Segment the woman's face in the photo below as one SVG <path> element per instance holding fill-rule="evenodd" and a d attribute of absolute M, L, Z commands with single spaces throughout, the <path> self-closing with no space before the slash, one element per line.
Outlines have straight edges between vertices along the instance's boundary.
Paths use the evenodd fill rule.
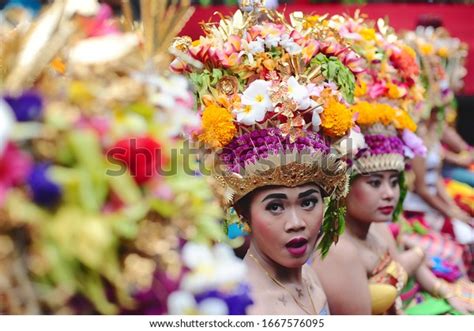
<path fill-rule="evenodd" d="M 289 268 L 301 267 L 307 261 L 315 246 L 318 233 L 322 222 L 324 205 L 321 192 L 318 186 L 314 184 L 309 184 L 293 188 L 281 187 L 264 189 L 257 192 L 252 198 L 250 205 L 250 216 L 252 232 L 252 241 L 259 251 L 279 265 Z"/>
<path fill-rule="evenodd" d="M 349 193 L 346 199 L 347 212 L 348 216 L 357 220 L 368 222 L 386 222 L 392 219 L 393 212 L 398 202 L 400 194 L 399 181 L 399 173 L 395 171 L 382 171 L 361 175 L 354 179 L 351 185 Z"/>

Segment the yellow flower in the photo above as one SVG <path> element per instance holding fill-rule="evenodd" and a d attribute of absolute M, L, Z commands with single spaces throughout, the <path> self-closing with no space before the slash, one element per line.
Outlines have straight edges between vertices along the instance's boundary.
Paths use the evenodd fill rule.
<path fill-rule="evenodd" d="M 400 130 L 407 129 L 415 133 L 417 126 L 416 124 L 406 111 L 400 110 L 396 110 L 395 112 L 394 123 L 396 128 Z"/>
<path fill-rule="evenodd" d="M 416 53 L 410 46 L 404 45 L 402 48 L 402 50 L 408 54 L 413 58 L 415 59 L 416 57 Z"/>
<path fill-rule="evenodd" d="M 393 123 L 395 116 L 396 111 L 390 106 L 386 104 L 376 104 L 376 111 L 379 116 L 379 121 L 383 124 L 387 126 Z"/>
<path fill-rule="evenodd" d="M 447 47 L 442 47 L 438 49 L 437 52 L 440 57 L 447 58 L 449 55 L 449 51 Z"/>
<path fill-rule="evenodd" d="M 372 62 L 375 58 L 376 57 L 376 53 L 377 49 L 375 47 L 369 46 L 365 49 L 365 53 L 364 56 L 368 62 Z"/>
<path fill-rule="evenodd" d="M 372 125 L 377 122 L 379 118 L 375 108 L 374 105 L 371 104 L 365 101 L 361 102 L 359 102 L 352 106 L 351 109 L 352 113 L 357 114 L 357 124 L 361 126 L 368 126 Z"/>
<path fill-rule="evenodd" d="M 375 30 L 372 28 L 367 28 L 365 27 L 361 29 L 360 34 L 362 37 L 364 39 L 368 41 L 375 40 L 376 36 Z"/>
<path fill-rule="evenodd" d="M 227 109 L 216 106 L 218 105 L 211 104 L 205 108 L 202 118 L 202 132 L 198 138 L 205 143 L 214 148 L 222 147 L 228 144 L 234 137 L 237 131 L 233 121 L 233 117 Z"/>
<path fill-rule="evenodd" d="M 391 83 L 387 83 L 386 85 L 388 88 L 388 94 L 389 98 L 393 99 L 397 99 L 402 97 L 405 94 L 403 89 L 399 88 L 396 84 Z"/>
<path fill-rule="evenodd" d="M 321 122 L 322 120 L 321 126 L 325 134 L 334 137 L 340 137 L 347 133 L 348 130 L 353 126 L 352 113 L 346 106 L 339 102 L 332 96 L 326 104 L 323 113 L 322 111 Z"/>
<path fill-rule="evenodd" d="M 428 43 L 424 43 L 420 45 L 420 50 L 422 54 L 426 56 L 428 55 L 432 55 L 434 53 L 434 49 L 432 45 Z"/>
<path fill-rule="evenodd" d="M 355 93 L 354 91 L 356 97 L 360 97 L 366 95 L 367 91 L 367 86 L 365 82 L 363 81 L 359 81 L 357 85 L 356 83 Z"/>
<path fill-rule="evenodd" d="M 319 19 L 319 15 L 309 15 L 304 18 L 303 27 L 304 29 L 308 29 L 314 27 L 317 23 Z"/>

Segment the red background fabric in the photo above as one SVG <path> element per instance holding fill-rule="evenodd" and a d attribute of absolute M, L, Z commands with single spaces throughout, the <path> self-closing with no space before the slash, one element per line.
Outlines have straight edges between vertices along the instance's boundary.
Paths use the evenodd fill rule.
<path fill-rule="evenodd" d="M 398 31 L 416 28 L 416 22 L 420 15 L 427 14 L 434 15 L 442 19 L 444 25 L 452 35 L 459 38 L 469 45 L 469 52 L 467 62 L 467 68 L 468 72 L 465 80 L 464 94 L 474 95 L 474 5 L 464 5 L 454 4 L 450 5 L 442 4 L 370 4 L 361 6 L 333 4 L 308 4 L 303 0 L 297 0 L 297 3 L 286 6 L 286 12 L 301 11 L 308 13 L 313 13 L 321 15 L 325 13 L 336 14 L 346 13 L 352 15 L 356 9 L 360 8 L 362 13 L 367 14 L 369 18 L 374 19 L 381 17 L 388 17 L 391 25 Z M 197 7 L 195 12 L 182 31 L 180 35 L 188 35 L 195 39 L 197 39 L 201 33 L 199 22 L 208 21 L 212 16 L 214 21 L 218 20 L 220 16 L 213 14 L 217 11 L 225 15 L 231 14 L 237 7 L 214 6 L 209 7 Z M 280 10 L 285 7 L 281 5 Z"/>

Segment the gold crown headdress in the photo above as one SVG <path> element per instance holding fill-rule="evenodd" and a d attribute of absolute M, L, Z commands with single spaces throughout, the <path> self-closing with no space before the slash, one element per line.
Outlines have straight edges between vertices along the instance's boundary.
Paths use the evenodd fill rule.
<path fill-rule="evenodd" d="M 256 6 L 252 12 L 242 13 L 239 9 L 232 17 L 222 18 L 218 24 L 208 23 L 203 26 L 205 35 L 194 41 L 186 37 L 175 40 L 173 53 L 177 56 L 171 67 L 176 71 L 188 73 L 196 88 L 202 114 L 202 128 L 194 137 L 211 151 L 212 172 L 221 188 L 225 207 L 231 206 L 244 196 L 257 188 L 272 185 L 281 185 L 291 187 L 313 182 L 321 186 L 331 201 L 324 224 L 325 237 L 321 246 L 324 255 L 342 227 L 343 219 L 339 210 L 339 200 L 345 196 L 348 186 L 347 165 L 341 154 L 335 154 L 337 147 L 350 132 L 354 123 L 348 105 L 352 102 L 355 84 L 355 74 L 362 71 L 360 59 L 351 49 L 342 44 L 336 34 L 327 33 L 330 28 L 319 23 L 312 17 L 296 13 L 292 15 L 290 23 L 279 12 Z"/>

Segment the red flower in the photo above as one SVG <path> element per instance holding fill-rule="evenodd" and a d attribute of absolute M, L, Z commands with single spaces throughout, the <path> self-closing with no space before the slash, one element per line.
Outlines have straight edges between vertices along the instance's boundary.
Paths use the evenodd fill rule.
<path fill-rule="evenodd" d="M 134 137 L 130 138 L 126 138 L 119 141 L 107 152 L 107 156 L 110 161 L 114 163 L 114 160 L 124 163 L 127 167 L 131 175 L 138 184 L 143 184 L 159 174 L 160 170 L 163 170 L 162 166 L 166 163 L 166 158 L 161 148 L 160 144 L 150 137 Z"/>

